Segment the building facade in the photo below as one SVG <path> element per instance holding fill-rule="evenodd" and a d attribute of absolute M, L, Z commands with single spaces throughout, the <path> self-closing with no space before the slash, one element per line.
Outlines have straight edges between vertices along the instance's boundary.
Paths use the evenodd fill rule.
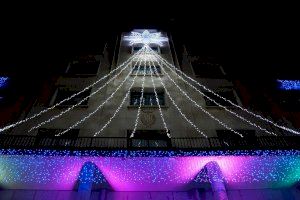
<path fill-rule="evenodd" d="M 113 62 L 109 60 L 105 49 L 102 55 L 92 55 L 80 56 L 69 63 L 64 74 L 59 77 L 52 88 L 35 102 L 29 112 L 21 116 L 21 121 L 42 112 L 39 116 L 23 122 L 8 130 L 1 137 L 2 148 L 0 158 L 0 183 L 3 189 L 0 193 L 0 199 L 222 199 L 298 199 L 300 195 L 297 185 L 300 175 L 299 139 L 288 130 L 297 130 L 292 123 L 278 124 L 274 127 L 272 116 L 257 110 L 250 110 L 241 87 L 228 79 L 224 67 L 214 58 L 192 55 L 185 49 L 179 65 L 172 40 L 165 41 L 163 45 L 149 44 L 151 55 L 145 59 L 142 44 L 132 44 L 125 38 L 131 33 L 123 33 L 115 51 Z M 84 91 L 65 102 L 60 102 L 83 90 Z M 167 33 L 163 33 L 162 37 L 168 38 Z M 142 34 L 145 30 L 136 30 Z M 157 30 L 149 30 L 151 34 Z"/>

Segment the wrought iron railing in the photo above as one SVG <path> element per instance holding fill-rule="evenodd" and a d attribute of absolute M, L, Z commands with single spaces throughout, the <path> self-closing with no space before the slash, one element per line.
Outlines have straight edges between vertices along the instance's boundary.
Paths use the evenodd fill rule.
<path fill-rule="evenodd" d="M 257 137 L 253 140 L 249 141 L 244 139 L 224 139 L 216 137 L 204 138 L 182 138 L 160 139 L 148 139 L 150 140 L 121 137 L 85 137 L 71 138 L 49 137 L 21 136 L 19 135 L 0 135 L 0 148 L 5 149 L 9 148 L 32 149 L 40 148 L 51 149 L 128 149 L 158 149 L 156 148 L 165 149 L 197 149 L 201 150 L 220 149 L 296 149 L 300 149 L 300 136 L 291 136 L 285 137 L 281 136 L 269 137 L 270 136 Z"/>

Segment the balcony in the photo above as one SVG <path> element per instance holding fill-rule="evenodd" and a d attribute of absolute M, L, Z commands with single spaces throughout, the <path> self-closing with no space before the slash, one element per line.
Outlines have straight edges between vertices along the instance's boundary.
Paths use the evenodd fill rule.
<path fill-rule="evenodd" d="M 257 137 L 254 144 L 252 140 L 250 142 L 244 139 L 232 139 L 224 141 L 222 138 L 215 137 L 207 138 L 186 138 L 156 139 L 141 140 L 141 139 L 122 137 L 80 137 L 72 139 L 68 138 L 52 137 L 44 137 L 9 135 L 0 135 L 0 144 L 2 149 L 8 149 L 12 148 L 17 149 L 56 149 L 61 150 L 65 149 L 72 150 L 94 150 L 121 149 L 128 150 L 149 149 L 153 150 L 157 149 L 170 150 L 179 150 L 183 149 L 194 150 L 256 150 L 280 149 L 282 150 L 289 149 L 300 149 L 300 137 L 296 136 L 282 137 L 284 136 L 271 136 Z"/>

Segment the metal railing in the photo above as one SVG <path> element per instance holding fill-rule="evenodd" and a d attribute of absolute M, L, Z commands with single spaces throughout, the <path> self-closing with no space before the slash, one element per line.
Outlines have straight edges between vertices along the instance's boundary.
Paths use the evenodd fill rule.
<path fill-rule="evenodd" d="M 70 138 L 48 137 L 24 136 L 16 135 L 0 135 L 0 148 L 5 149 L 9 148 L 30 149 L 42 148 L 49 149 L 71 149 L 75 150 L 88 149 L 155 149 L 159 148 L 162 149 L 196 149 L 200 150 L 221 149 L 254 149 L 300 149 L 300 136 L 291 136 L 285 137 L 281 136 L 273 137 L 266 136 L 253 138 L 251 141 L 243 139 L 224 139 L 216 137 L 204 138 L 182 138 L 160 139 L 153 139 L 147 140 L 143 139 L 120 137 L 86 137 Z"/>

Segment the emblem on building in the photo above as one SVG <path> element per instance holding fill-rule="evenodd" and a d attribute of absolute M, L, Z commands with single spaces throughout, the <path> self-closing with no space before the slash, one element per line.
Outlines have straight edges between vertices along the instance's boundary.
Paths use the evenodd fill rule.
<path fill-rule="evenodd" d="M 155 123 L 156 119 L 155 114 L 154 116 L 153 111 L 147 110 L 142 110 L 141 114 L 140 119 L 143 125 L 147 127 L 151 127 Z"/>

